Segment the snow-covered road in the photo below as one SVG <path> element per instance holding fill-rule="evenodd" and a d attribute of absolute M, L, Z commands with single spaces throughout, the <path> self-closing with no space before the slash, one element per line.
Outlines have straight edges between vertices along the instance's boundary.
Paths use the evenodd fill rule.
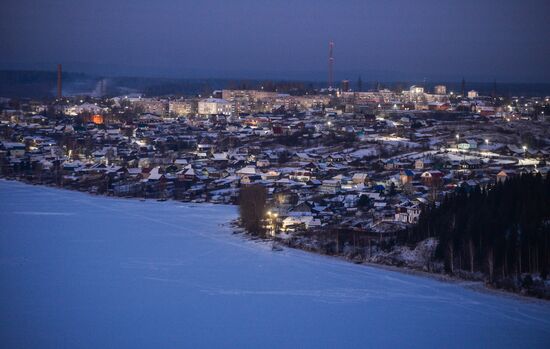
<path fill-rule="evenodd" d="M 3 348 L 178 348 L 188 347 L 279 348 L 389 347 L 410 348 L 443 347 L 548 348 L 550 344 L 550 303 L 477 292 L 457 285 L 405 274 L 352 264 L 291 249 L 273 253 L 267 245 L 246 241 L 221 225 L 236 216 L 236 207 L 118 199 L 90 196 L 85 194 L 0 180 L 0 342 Z"/>

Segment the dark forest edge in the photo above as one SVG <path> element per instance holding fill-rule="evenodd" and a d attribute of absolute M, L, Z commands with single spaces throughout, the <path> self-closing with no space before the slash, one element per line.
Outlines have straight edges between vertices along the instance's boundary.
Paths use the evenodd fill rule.
<path fill-rule="evenodd" d="M 478 186 L 471 189 L 459 188 L 452 194 L 446 196 L 439 206 L 427 206 L 421 214 L 419 221 L 415 226 L 383 238 L 379 235 L 341 229 L 336 226 L 285 236 L 270 233 L 277 229 L 271 225 L 275 221 L 266 216 L 265 189 L 260 186 L 242 187 L 240 199 L 240 225 L 252 235 L 264 238 L 271 238 L 280 244 L 327 255 L 342 256 L 356 263 L 373 263 L 403 267 L 448 276 L 459 279 L 480 281 L 489 287 L 550 300 L 550 283 L 548 279 L 550 268 L 550 175 L 543 177 L 540 173 L 535 175 L 526 174 L 482 188 Z"/>

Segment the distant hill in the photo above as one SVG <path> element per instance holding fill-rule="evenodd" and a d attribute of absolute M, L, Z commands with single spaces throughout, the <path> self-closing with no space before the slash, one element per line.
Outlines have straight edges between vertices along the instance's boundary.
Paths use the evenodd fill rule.
<path fill-rule="evenodd" d="M 0 96 L 14 98 L 46 98 L 55 96 L 57 83 L 57 73 L 54 71 L 14 71 L 4 70 L 0 72 Z M 96 79 L 87 75 L 79 73 L 72 73 L 63 73 L 63 89 L 67 91 L 72 90 L 78 87 L 83 91 L 92 88 Z"/>
<path fill-rule="evenodd" d="M 305 89 L 326 87 L 326 82 L 322 81 L 275 80 L 257 79 L 222 79 L 212 78 L 198 79 L 139 77 L 112 77 L 70 72 L 63 72 L 63 95 L 87 95 L 97 93 L 99 82 L 103 80 L 104 84 L 103 92 L 108 95 L 122 95 L 126 93 L 135 92 L 143 93 L 150 96 L 210 94 L 212 90 L 227 88 L 259 88 L 267 83 L 277 87 L 280 92 L 298 91 Z M 0 70 L 0 97 L 19 98 L 42 98 L 55 97 L 57 75 L 55 71 L 17 70 Z M 498 95 L 510 97 L 515 96 L 550 96 L 550 83 L 497 83 L 496 90 Z M 363 80 L 363 90 L 369 90 L 378 86 L 386 88 L 402 88 L 406 89 L 416 83 L 411 81 L 393 82 L 378 82 Z M 485 95 L 490 95 L 493 91 L 494 83 L 466 82 L 466 90 L 474 89 Z M 426 84 L 428 91 L 432 90 L 433 86 L 439 84 L 447 85 L 449 91 L 460 92 L 461 88 L 460 80 L 455 82 L 435 82 Z M 352 89 L 356 87 L 356 81 L 350 81 Z"/>

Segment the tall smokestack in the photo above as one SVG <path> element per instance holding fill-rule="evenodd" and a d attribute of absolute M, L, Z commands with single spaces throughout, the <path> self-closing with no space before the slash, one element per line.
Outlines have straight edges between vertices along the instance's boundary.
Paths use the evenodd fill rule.
<path fill-rule="evenodd" d="M 57 66 L 57 98 L 62 98 L 62 66 L 63 65 L 59 64 Z"/>
<path fill-rule="evenodd" d="M 333 87 L 334 83 L 333 74 L 333 62 L 334 64 L 333 51 L 334 43 L 335 42 L 331 41 L 329 43 L 329 62 L 328 83 L 328 87 L 329 89 Z"/>

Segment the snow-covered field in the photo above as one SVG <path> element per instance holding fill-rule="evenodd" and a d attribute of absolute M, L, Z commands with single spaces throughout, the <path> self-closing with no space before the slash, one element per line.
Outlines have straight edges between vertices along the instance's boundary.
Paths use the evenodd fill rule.
<path fill-rule="evenodd" d="M 118 199 L 90 196 L 85 194 L 0 180 L 0 341 L 2 348 L 152 348 L 214 347 L 252 348 L 289 347 L 311 348 L 336 347 L 462 348 L 469 347 L 521 348 L 550 347 L 550 304 L 474 291 L 455 284 L 363 266 L 293 250 L 273 252 L 267 245 L 245 241 L 222 225 L 236 215 L 236 207 Z"/>

